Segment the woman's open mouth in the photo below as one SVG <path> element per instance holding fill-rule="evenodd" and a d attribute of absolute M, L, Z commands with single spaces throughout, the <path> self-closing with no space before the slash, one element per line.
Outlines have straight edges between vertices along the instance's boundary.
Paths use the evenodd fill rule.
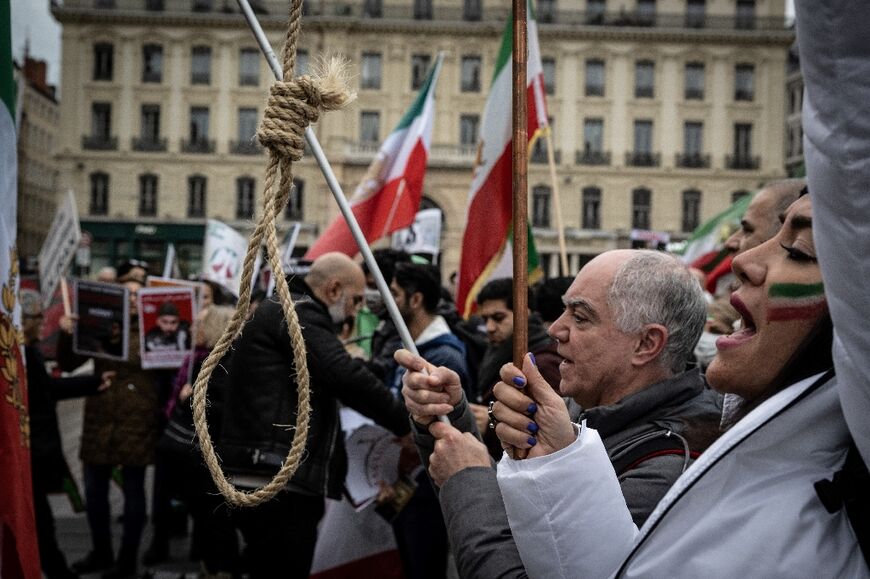
<path fill-rule="evenodd" d="M 741 328 L 735 332 L 726 336 L 722 336 L 716 340 L 716 348 L 721 351 L 740 346 L 755 337 L 756 333 L 756 327 L 752 316 L 749 312 L 745 305 L 736 294 L 732 294 L 730 302 L 732 306 L 736 309 L 741 316 Z"/>

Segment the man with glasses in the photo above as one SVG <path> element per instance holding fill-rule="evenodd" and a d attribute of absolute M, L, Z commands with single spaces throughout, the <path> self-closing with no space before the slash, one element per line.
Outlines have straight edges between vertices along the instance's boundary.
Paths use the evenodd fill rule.
<path fill-rule="evenodd" d="M 288 280 L 307 349 L 312 409 L 304 460 L 284 490 L 273 499 L 256 507 L 237 510 L 236 518 L 248 546 L 251 577 L 273 577 L 278 569 L 283 577 L 308 578 L 315 547 L 318 523 L 324 513 L 324 498 L 340 499 L 347 468 L 347 459 L 339 417 L 339 404 L 349 406 L 400 436 L 409 433 L 408 415 L 401 401 L 360 360 L 352 358 L 336 335 L 344 319 L 353 316 L 362 305 L 366 281 L 361 267 L 343 253 L 328 253 L 315 260 L 304 279 L 291 276 Z M 298 401 L 291 342 L 280 301 L 275 297 L 262 302 L 235 345 L 224 406 L 223 423 L 218 448 L 224 466 L 234 484 L 243 488 L 256 488 L 271 480 L 287 456 L 294 432 L 282 424 L 293 424 Z"/>

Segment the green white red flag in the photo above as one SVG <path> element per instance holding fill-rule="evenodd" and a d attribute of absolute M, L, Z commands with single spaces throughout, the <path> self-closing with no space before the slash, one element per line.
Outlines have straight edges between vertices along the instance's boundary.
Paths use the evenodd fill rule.
<path fill-rule="evenodd" d="M 512 114 L 512 49 L 513 35 L 512 18 L 508 19 L 504 31 L 489 95 L 485 107 L 478 140 L 478 152 L 469 196 L 466 227 L 463 240 L 457 292 L 457 306 L 466 317 L 473 312 L 476 295 L 489 279 L 512 276 L 512 246 L 511 239 L 512 217 Z M 548 127 L 542 63 L 536 23 L 533 11 L 529 3 L 527 26 L 528 33 L 527 94 L 529 148 Z M 532 273 L 539 271 L 537 253 L 534 248 L 533 237 L 529 235 L 529 269 Z"/>
<path fill-rule="evenodd" d="M 28 413 L 26 375 L 22 350 L 20 305 L 18 301 L 19 273 L 16 251 L 17 163 L 17 132 L 15 124 L 16 93 L 13 72 L 11 41 L 10 0 L 0 0 L 0 470 L 3 482 L 0 498 L 0 577 L 14 579 L 37 579 L 41 576 L 35 526 L 31 479 L 29 418 Z"/>
<path fill-rule="evenodd" d="M 393 232 L 410 226 L 413 222 L 421 201 L 425 174 L 430 147 L 435 108 L 435 91 L 443 57 L 440 53 L 413 104 L 381 146 L 377 155 L 350 199 L 351 208 L 367 241 L 371 243 Z M 359 249 L 343 217 L 339 215 L 306 253 L 304 258 L 312 260 L 326 253 L 336 251 L 352 256 L 358 253 Z"/>

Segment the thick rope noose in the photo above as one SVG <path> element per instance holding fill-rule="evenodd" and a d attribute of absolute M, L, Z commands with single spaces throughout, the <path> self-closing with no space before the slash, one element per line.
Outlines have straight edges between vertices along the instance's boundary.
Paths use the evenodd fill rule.
<path fill-rule="evenodd" d="M 274 497 L 296 472 L 305 449 L 310 415 L 309 373 L 306 361 L 306 350 L 295 309 L 282 268 L 275 222 L 287 204 L 293 180 L 292 163 L 302 157 L 304 146 L 304 133 L 307 126 L 318 119 L 321 112 L 340 108 L 355 98 L 346 88 L 345 64 L 336 58 L 323 63 L 313 77 L 293 78 L 302 0 L 294 0 L 291 5 L 287 36 L 283 52 L 283 80 L 273 84 L 258 134 L 259 142 L 270 151 L 264 186 L 264 210 L 250 240 L 244 262 L 238 304 L 234 316 L 218 342 L 205 361 L 195 383 L 193 400 L 194 422 L 202 454 L 217 488 L 229 503 L 238 506 L 255 506 Z M 212 372 L 240 334 L 249 309 L 254 264 L 264 238 L 279 297 L 287 324 L 292 346 L 298 397 L 297 420 L 290 450 L 279 471 L 267 485 L 253 491 L 239 491 L 227 479 L 216 456 L 206 420 L 207 390 Z M 275 182 L 280 168 L 280 183 L 276 189 Z"/>

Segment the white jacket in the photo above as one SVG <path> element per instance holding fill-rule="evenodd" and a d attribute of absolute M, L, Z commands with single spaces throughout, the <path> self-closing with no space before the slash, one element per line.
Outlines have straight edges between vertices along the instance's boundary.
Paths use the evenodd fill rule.
<path fill-rule="evenodd" d="M 813 483 L 828 478 L 842 466 L 850 439 L 839 405 L 835 379 L 816 386 L 817 376 L 792 385 L 759 406 L 714 443 L 671 488 L 638 534 L 623 503 L 619 508 L 619 487 L 610 465 L 599 460 L 604 451 L 594 430 L 584 428 L 574 444 L 554 455 L 523 461 L 504 459 L 499 464 L 499 482 L 516 544 L 530 577 L 603 578 L 616 574 L 620 577 L 684 577 L 688 578 L 781 577 L 870 577 L 845 511 L 829 515 L 817 497 Z"/>

